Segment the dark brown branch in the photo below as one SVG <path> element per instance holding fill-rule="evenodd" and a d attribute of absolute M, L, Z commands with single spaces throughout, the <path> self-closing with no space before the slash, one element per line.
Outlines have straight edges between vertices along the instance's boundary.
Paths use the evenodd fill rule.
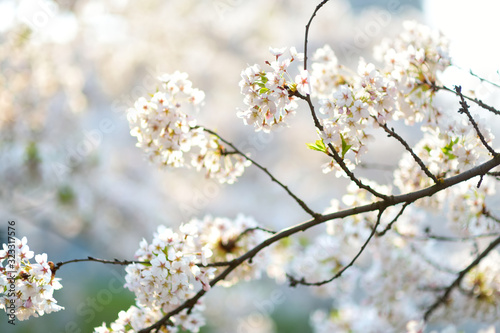
<path fill-rule="evenodd" d="M 455 86 L 455 90 L 457 94 L 460 98 L 460 102 L 461 107 L 458 112 L 466 114 L 470 122 L 474 128 L 480 140 L 485 148 L 489 151 L 492 156 L 497 156 L 498 154 L 489 145 L 486 141 L 477 124 L 470 113 L 468 104 L 465 101 L 464 96 L 461 92 L 461 87 L 459 86 Z"/>
<path fill-rule="evenodd" d="M 287 275 L 290 282 L 290 286 L 295 287 L 296 285 L 315 286 L 320 286 L 331 282 L 336 279 L 340 278 L 344 272 L 352 266 L 353 266 L 356 261 L 359 257 L 362 254 L 376 232 L 376 230 L 380 223 L 381 217 L 385 209 L 386 208 L 381 208 L 377 216 L 377 220 L 369 236 L 361 247 L 358 252 L 352 260 L 345 266 L 333 276 L 329 279 L 317 282 L 308 282 L 303 278 L 299 280 L 288 274 Z"/>
<path fill-rule="evenodd" d="M 492 169 L 500 165 L 500 155 L 480 165 L 455 176 L 444 179 L 441 183 L 432 186 L 421 190 L 405 194 L 395 196 L 391 196 L 388 200 L 382 201 L 376 201 L 369 204 L 339 211 L 331 214 L 325 214 L 307 221 L 283 230 L 275 234 L 241 256 L 229 262 L 228 267 L 210 282 L 210 286 L 214 286 L 220 281 L 224 279 L 243 262 L 253 257 L 260 251 L 274 243 L 282 239 L 303 231 L 330 220 L 339 219 L 367 212 L 379 210 L 402 203 L 415 201 L 422 198 L 433 195 L 438 192 L 472 178 L 480 175 L 484 175 Z M 156 323 L 139 331 L 139 333 L 148 333 L 153 330 L 157 330 L 166 324 L 170 317 L 180 313 L 182 310 L 192 308 L 196 303 L 207 291 L 200 290 L 196 295 L 182 304 L 174 310 L 168 313 Z"/>
<path fill-rule="evenodd" d="M 436 183 L 440 182 L 439 181 L 436 176 L 433 175 L 425 165 L 421 159 L 416 155 L 406 141 L 392 129 L 389 129 L 387 125 L 382 123 L 375 117 L 372 118 L 385 130 L 385 131 L 388 135 L 393 137 L 401 143 L 404 147 L 411 155 L 420 167 L 423 172 Z"/>
<path fill-rule="evenodd" d="M 488 247 L 476 257 L 476 259 L 460 272 L 454 281 L 447 287 L 445 291 L 428 309 L 425 313 L 423 319 L 427 322 L 432 313 L 440 306 L 444 303 L 446 303 L 452 291 L 459 286 L 461 282 L 467 273 L 471 271 L 471 269 L 478 265 L 482 259 L 486 257 L 494 248 L 500 244 L 500 236 L 494 240 L 494 241 L 490 243 Z"/>
<path fill-rule="evenodd" d="M 328 146 L 330 150 L 331 154 L 329 154 L 339 165 L 341 168 L 347 175 L 358 187 L 367 191 L 374 195 L 374 196 L 384 200 L 388 200 L 389 196 L 380 193 L 369 186 L 360 181 L 354 174 L 354 173 L 349 170 L 342 158 L 331 143 L 329 143 Z"/>
<path fill-rule="evenodd" d="M 124 260 L 120 260 L 116 259 L 110 260 L 100 259 L 89 256 L 85 259 L 75 259 L 63 262 L 58 262 L 54 267 L 52 270 L 52 273 L 55 273 L 58 269 L 64 265 L 71 263 L 82 262 L 97 262 L 106 264 L 123 265 L 128 265 L 136 263 L 143 264 L 149 264 L 149 262 L 134 261 Z"/>
<path fill-rule="evenodd" d="M 224 143 L 228 146 L 232 148 L 235 152 L 249 161 L 266 174 L 270 177 L 272 181 L 276 183 L 281 187 L 298 203 L 300 207 L 310 215 L 314 217 L 320 216 L 321 214 L 315 212 L 305 204 L 305 202 L 296 196 L 289 188 L 274 177 L 267 169 L 245 154 L 234 145 L 230 142 L 221 137 L 220 135 L 213 131 L 209 129 L 199 126 L 195 128 L 202 128 L 206 132 L 215 136 Z"/>
<path fill-rule="evenodd" d="M 317 5 L 313 13 L 305 27 L 305 31 L 304 48 L 304 70 L 307 70 L 307 68 L 308 40 L 309 29 L 313 19 L 316 15 L 320 8 L 330 0 L 324 0 L 319 4 Z"/>

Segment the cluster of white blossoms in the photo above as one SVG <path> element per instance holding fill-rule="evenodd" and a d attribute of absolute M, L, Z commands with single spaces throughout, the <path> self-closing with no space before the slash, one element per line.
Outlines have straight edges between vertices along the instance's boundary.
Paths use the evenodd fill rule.
<path fill-rule="evenodd" d="M 59 306 L 53 296 L 53 292 L 62 288 L 59 278 L 55 278 L 54 274 L 52 273 L 53 263 L 47 261 L 47 254 L 36 254 L 28 248 L 26 236 L 21 239 L 14 238 L 14 242 L 7 244 L 3 244 L 3 250 L 0 250 L 0 288 L 2 295 L 0 299 L 0 308 L 6 311 L 11 320 L 14 316 L 19 320 L 25 320 L 33 316 L 35 317 L 65 309 L 61 306 Z M 36 263 L 29 262 L 34 257 Z"/>
<path fill-rule="evenodd" d="M 380 60 L 385 63 L 385 68 L 379 69 L 373 64 L 360 60 L 357 71 L 357 75 L 353 75 L 338 64 L 337 58 L 329 46 L 318 49 L 313 56 L 312 70 L 313 97 L 319 98 L 320 112 L 326 116 L 321 121 L 322 128 L 319 134 L 323 145 L 332 145 L 343 159 L 349 151 L 354 153 L 354 163 L 349 159 L 344 160 L 349 169 L 353 169 L 367 149 L 366 144 L 374 139 L 367 129 L 376 128 L 381 124 L 385 124 L 390 120 L 404 119 L 408 125 L 425 119 L 428 123 L 435 123 L 440 114 L 431 102 L 435 89 L 437 72 L 445 69 L 451 63 L 447 51 L 447 42 L 441 35 L 413 22 L 406 22 L 404 31 L 398 38 L 383 43 L 377 50 Z M 333 161 L 323 166 L 323 172 L 337 171 L 337 176 L 344 174 L 338 164 Z"/>
<path fill-rule="evenodd" d="M 209 281 L 213 276 L 215 269 L 210 267 L 206 267 L 207 260 L 213 253 L 206 246 L 196 250 L 194 240 L 195 235 L 191 233 L 192 229 L 182 225 L 178 233 L 164 226 L 159 226 L 150 244 L 143 239 L 135 255 L 136 263 L 131 264 L 126 267 L 125 287 L 134 292 L 136 297 L 136 306 L 132 306 L 127 312 L 123 311 L 119 314 L 118 320 L 111 324 L 109 330 L 105 324 L 96 329 L 95 333 L 110 332 L 135 332 L 152 324 L 195 294 L 201 288 L 208 290 L 210 286 Z M 205 322 L 199 311 L 194 311 L 187 315 L 182 313 L 173 317 L 172 321 L 175 326 L 170 327 L 164 332 L 175 332 L 177 328 L 187 329 L 196 333 Z"/>
<path fill-rule="evenodd" d="M 433 87 L 438 83 L 437 74 L 445 70 L 452 63 L 449 54 L 449 40 L 439 32 L 414 21 L 407 21 L 403 23 L 404 31 L 396 38 L 384 40 L 375 50 L 375 57 L 386 64 L 385 71 L 393 83 L 398 94 L 397 96 L 399 108 L 395 116 L 404 119 L 406 123 L 412 123 L 416 121 L 424 121 L 433 124 L 439 117 L 439 112 L 432 104 Z"/>
<path fill-rule="evenodd" d="M 321 48 L 317 49 L 313 55 L 311 67 L 312 68 L 311 75 L 316 79 L 312 82 L 313 96 L 323 99 L 326 104 L 328 102 L 328 98 L 332 93 L 332 92 L 337 90 L 339 86 L 345 83 L 346 78 L 341 74 L 343 67 L 342 65 L 338 64 L 338 60 L 334 52 L 329 45 L 325 45 Z"/>
<path fill-rule="evenodd" d="M 210 281 L 217 271 L 214 267 L 207 266 L 209 257 L 212 262 L 225 262 L 236 258 L 249 250 L 265 239 L 265 233 L 256 229 L 259 225 L 251 218 L 240 215 L 235 219 L 206 217 L 202 220 L 194 219 L 180 226 L 177 232 L 163 226 L 159 226 L 150 244 L 143 239 L 135 255 L 136 262 L 126 267 L 125 287 L 134 292 L 136 297 L 136 306 L 132 306 L 129 310 L 120 312 L 118 320 L 111 324 L 109 329 L 105 324 L 95 329 L 95 333 L 116 332 L 135 332 L 152 324 L 193 296 L 201 289 L 207 291 L 211 288 Z M 170 319 L 174 325 L 164 328 L 163 332 L 175 332 L 179 329 L 192 332 L 198 332 L 200 327 L 206 323 L 202 314 L 203 306 L 200 302 L 190 312 L 184 311 Z M 234 271 L 222 284 L 228 286 L 242 279 L 246 280 L 258 277 L 264 265 L 263 254 L 255 256 L 253 265 L 243 264 Z"/>
<path fill-rule="evenodd" d="M 186 73 L 175 72 L 174 74 L 164 74 L 158 78 L 161 84 L 157 91 L 149 98 L 141 97 L 135 103 L 134 108 L 129 109 L 127 117 L 131 128 L 131 135 L 136 137 L 138 141 L 137 146 L 144 150 L 149 159 L 154 163 L 161 166 L 176 167 L 193 166 L 199 171 L 203 170 L 208 177 L 217 179 L 221 182 L 233 183 L 237 178 L 243 174 L 245 166 L 249 165 L 248 161 L 240 155 L 228 152 L 217 136 L 206 131 L 198 125 L 196 119 L 188 113 L 189 106 L 196 108 L 203 102 L 205 94 L 201 90 L 194 88 Z"/>
<path fill-rule="evenodd" d="M 285 125 L 289 117 L 294 114 L 298 106 L 296 102 L 297 97 L 291 96 L 292 92 L 297 91 L 303 95 L 307 95 L 311 94 L 311 78 L 306 70 L 301 70 L 299 75 L 293 80 L 288 70 L 291 63 L 296 60 L 303 61 L 303 54 L 298 54 L 293 46 L 290 50 L 290 57 L 282 56 L 287 48 L 270 48 L 270 52 L 276 57 L 272 62 L 266 61 L 271 70 L 267 71 L 263 69 L 257 64 L 250 66 L 241 72 L 242 79 L 239 84 L 244 98 L 244 103 L 248 106 L 247 109 L 238 111 L 237 116 L 243 119 L 245 124 L 255 126 L 256 131 L 262 130 L 268 132 L 277 127 Z"/>

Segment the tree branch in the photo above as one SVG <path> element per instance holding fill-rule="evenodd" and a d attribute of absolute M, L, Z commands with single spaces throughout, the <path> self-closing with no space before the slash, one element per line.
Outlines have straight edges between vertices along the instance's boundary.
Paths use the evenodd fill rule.
<path fill-rule="evenodd" d="M 59 262 L 51 269 L 53 274 L 61 267 L 65 265 L 70 263 L 83 262 L 97 262 L 106 264 L 123 265 L 128 265 L 136 263 L 145 264 L 149 264 L 149 262 L 134 261 L 124 260 L 120 260 L 116 259 L 110 260 L 100 259 L 89 256 L 85 259 L 75 259 L 63 262 Z"/>
<path fill-rule="evenodd" d="M 208 129 L 201 126 L 197 126 L 197 128 L 202 128 L 206 132 L 217 137 L 220 140 L 228 146 L 232 148 L 234 152 L 245 158 L 270 177 L 272 181 L 276 183 L 286 191 L 299 205 L 306 212 L 313 217 L 317 217 L 321 215 L 321 214 L 315 212 L 305 204 L 305 202 L 296 196 L 289 188 L 274 177 L 267 169 L 245 154 L 234 145 L 230 142 L 226 140 L 214 131 Z"/>
<path fill-rule="evenodd" d="M 304 70 L 307 70 L 307 64 L 308 38 L 309 29 L 313 19 L 316 15 L 320 8 L 330 0 L 324 0 L 319 4 L 317 5 L 313 13 L 305 27 L 305 31 L 304 48 Z"/>
<path fill-rule="evenodd" d="M 469 271 L 480 263 L 481 260 L 489 254 L 494 248 L 500 244 L 500 236 L 494 240 L 494 241 L 490 243 L 488 247 L 476 257 L 476 259 L 460 272 L 457 277 L 446 289 L 442 296 L 437 299 L 428 309 L 425 313 L 423 319 L 427 322 L 432 313 L 441 305 L 447 301 L 450 295 L 454 288 L 459 287 L 462 280 Z"/>
<path fill-rule="evenodd" d="M 376 224 L 374 225 L 370 234 L 358 252 L 352 260 L 338 272 L 334 276 L 329 279 L 317 282 L 306 282 L 304 278 L 302 278 L 299 280 L 288 274 L 286 275 L 290 281 L 290 286 L 294 287 L 298 284 L 308 286 L 320 286 L 331 282 L 336 279 L 341 277 L 344 272 L 351 267 L 363 252 L 374 235 L 375 235 L 377 227 L 379 226 L 382 214 L 386 208 L 382 207 L 379 211 L 377 218 Z"/>
<path fill-rule="evenodd" d="M 473 241 L 479 238 L 484 238 L 495 237 L 500 236 L 500 233 L 491 233 L 474 235 L 463 237 L 454 237 L 428 234 L 425 236 L 419 236 L 407 235 L 399 233 L 397 234 L 403 237 L 418 241 L 427 241 L 430 239 L 441 241 L 450 242 L 456 242 Z"/>
<path fill-rule="evenodd" d="M 322 215 L 297 225 L 281 230 L 241 256 L 227 263 L 229 266 L 209 283 L 212 287 L 222 280 L 242 263 L 247 260 L 254 257 L 260 251 L 274 243 L 282 239 L 303 231 L 330 220 L 338 219 L 367 212 L 378 210 L 383 210 L 388 207 L 396 205 L 400 203 L 415 201 L 424 197 L 431 196 L 440 191 L 477 176 L 485 174 L 492 169 L 500 165 L 500 156 L 497 156 L 478 166 L 468 170 L 458 175 L 444 179 L 440 183 L 424 189 L 409 193 L 395 196 L 391 196 L 388 200 L 382 201 L 376 201 L 369 204 Z M 174 310 L 168 313 L 156 323 L 139 331 L 139 333 L 148 333 L 155 329 L 158 330 L 167 323 L 170 317 L 179 313 L 183 310 L 188 308 L 192 308 L 196 303 L 207 291 L 200 290 L 196 295 L 182 304 Z"/>
<path fill-rule="evenodd" d="M 470 69 L 469 72 L 469 74 L 477 78 L 482 82 L 485 82 L 489 84 L 498 88 L 500 88 L 500 85 L 497 83 L 491 81 L 480 76 L 472 71 L 472 69 Z"/>
<path fill-rule="evenodd" d="M 464 98 L 491 112 L 497 115 L 500 115 L 500 111 L 476 98 L 473 98 L 466 95 L 463 95 Z M 432 88 L 436 90 L 443 90 L 451 92 L 457 95 L 458 97 L 458 94 L 453 90 L 445 86 L 438 86 L 434 85 Z"/>
<path fill-rule="evenodd" d="M 393 137 L 398 140 L 411 155 L 413 158 L 417 163 L 425 174 L 435 182 L 433 183 L 438 183 L 439 181 L 436 176 L 433 175 L 425 165 L 421 159 L 415 154 L 411 148 L 404 139 L 395 132 L 394 129 L 389 129 L 387 125 L 382 123 L 375 117 L 372 118 L 385 130 L 388 135 Z"/>
<path fill-rule="evenodd" d="M 360 188 L 365 190 L 369 192 L 375 196 L 384 200 L 386 200 L 390 197 L 378 192 L 369 186 L 360 181 L 348 168 L 341 157 L 331 143 L 327 145 L 331 153 L 327 154 L 335 160 L 335 161 L 352 181 Z M 323 131 L 323 127 L 320 122 L 316 114 L 314 106 L 309 95 L 305 96 L 296 91 L 290 94 L 293 96 L 295 96 L 306 101 L 308 105 L 312 115 L 315 126 L 320 132 Z"/>
<path fill-rule="evenodd" d="M 457 94 L 460 98 L 461 99 L 459 103 L 460 103 L 461 107 L 458 112 L 466 114 L 470 122 L 474 128 L 480 140 L 485 148 L 489 151 L 492 156 L 497 156 L 498 154 L 489 146 L 480 130 L 479 129 L 477 124 L 470 113 L 468 104 L 465 101 L 464 96 L 461 92 L 461 87 L 459 86 L 455 86 L 455 90 Z"/>
<path fill-rule="evenodd" d="M 405 202 L 396 216 L 386 227 L 383 231 L 377 233 L 377 237 L 381 237 L 385 235 L 392 227 L 394 223 L 396 223 L 399 218 L 404 212 L 407 206 L 414 202 Z"/>

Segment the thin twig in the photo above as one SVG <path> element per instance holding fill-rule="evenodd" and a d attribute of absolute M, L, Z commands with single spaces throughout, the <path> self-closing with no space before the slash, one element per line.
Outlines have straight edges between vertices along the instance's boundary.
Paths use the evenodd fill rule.
<path fill-rule="evenodd" d="M 500 236 L 500 233 L 490 233 L 474 235 L 462 237 L 454 237 L 448 236 L 434 235 L 429 233 L 424 236 L 407 235 L 407 234 L 398 233 L 399 236 L 411 239 L 417 241 L 427 241 L 430 239 L 441 241 L 450 242 L 455 242 L 474 241 L 480 238 L 485 238 L 496 237 Z"/>
<path fill-rule="evenodd" d="M 409 249 L 415 254 L 419 256 L 421 260 L 422 260 L 426 263 L 434 268 L 439 271 L 451 274 L 457 274 L 457 271 L 442 266 L 435 262 L 429 258 L 425 254 L 420 251 L 412 244 Z"/>
<path fill-rule="evenodd" d="M 500 88 L 500 84 L 493 82 L 480 76 L 472 71 L 472 69 L 468 72 L 473 76 L 477 78 L 482 82 L 485 82 L 498 88 Z"/>
<path fill-rule="evenodd" d="M 408 205 L 409 206 L 412 202 L 405 202 L 396 216 L 386 227 L 383 231 L 379 232 L 377 232 L 377 237 L 381 237 L 385 235 L 392 227 L 394 223 L 396 223 L 399 218 L 404 212 L 404 211 Z"/>
<path fill-rule="evenodd" d="M 482 259 L 488 255 L 496 246 L 500 244 L 500 236 L 494 240 L 494 241 L 490 243 L 488 247 L 476 257 L 476 259 L 469 264 L 466 268 L 459 272 L 455 280 L 447 287 L 445 291 L 428 309 L 425 313 L 423 319 L 427 322 L 432 313 L 440 306 L 444 303 L 446 303 L 450 295 L 454 288 L 459 287 L 460 283 L 467 273 L 471 271 L 471 269 L 478 265 Z"/>
<path fill-rule="evenodd" d="M 275 231 L 261 227 L 251 227 L 253 228 L 249 228 L 245 229 L 242 233 L 241 232 L 235 240 L 235 243 L 240 240 L 243 236 L 250 232 L 257 230 L 272 234 L 276 234 L 276 231 Z"/>
<path fill-rule="evenodd" d="M 361 247 L 360 249 L 353 259 L 345 266 L 333 276 L 329 279 L 317 282 L 307 282 L 303 277 L 299 280 L 288 274 L 286 275 L 290 281 L 290 286 L 294 287 L 294 286 L 298 285 L 313 286 L 320 286 L 331 282 L 336 279 L 341 277 L 344 272 L 352 266 L 363 252 L 374 235 L 375 235 L 377 227 L 379 226 L 383 212 L 384 212 L 385 208 L 381 208 L 378 213 L 376 224 L 373 227 L 371 232 L 369 236 Z"/>
<path fill-rule="evenodd" d="M 52 270 L 52 273 L 54 273 L 61 267 L 65 265 L 70 263 L 83 262 L 97 262 L 106 264 L 123 265 L 128 265 L 136 263 L 143 264 L 149 264 L 149 262 L 136 261 L 122 260 L 115 259 L 111 260 L 100 259 L 89 256 L 85 259 L 75 259 L 67 261 L 57 263 Z"/>
<path fill-rule="evenodd" d="M 321 214 L 315 212 L 305 204 L 305 202 L 296 196 L 289 188 L 274 177 L 267 169 L 245 154 L 234 145 L 230 142 L 221 137 L 218 133 L 209 129 L 199 126 L 195 128 L 202 128 L 206 132 L 215 136 L 224 143 L 228 146 L 232 148 L 235 152 L 249 161 L 266 174 L 270 177 L 272 181 L 276 183 L 286 191 L 299 205 L 306 212 L 313 217 L 317 217 L 321 215 Z"/>
<path fill-rule="evenodd" d="M 477 124 L 470 113 L 468 104 L 465 101 L 464 96 L 461 92 L 461 87 L 459 86 L 455 86 L 455 90 L 457 94 L 460 98 L 461 99 L 459 103 L 460 103 L 461 107 L 458 112 L 466 114 L 470 122 L 474 128 L 480 140 L 485 148 L 489 151 L 492 156 L 496 156 L 499 154 L 493 150 L 486 141 Z"/>
<path fill-rule="evenodd" d="M 308 56 L 307 58 L 308 50 L 308 37 L 309 29 L 313 19 L 316 15 L 320 8 L 330 0 L 324 0 L 319 4 L 317 5 L 313 13 L 305 27 L 305 31 L 304 48 L 304 70 L 307 70 L 307 62 Z"/>
<path fill-rule="evenodd" d="M 476 98 L 473 98 L 466 95 L 463 95 L 464 98 L 491 112 L 497 115 L 500 115 L 500 111 L 493 107 Z M 445 86 L 438 86 L 434 85 L 432 88 L 435 90 L 443 90 L 451 92 L 457 95 L 458 95 L 454 90 L 449 88 Z"/>
<path fill-rule="evenodd" d="M 436 176 L 432 174 L 422 161 L 414 152 L 405 140 L 392 129 L 389 129 L 387 125 L 382 123 L 375 117 L 372 118 L 385 130 L 385 131 L 388 135 L 393 137 L 401 143 L 404 147 L 411 155 L 413 158 L 417 163 L 425 174 L 435 182 L 433 183 L 438 183 L 439 181 Z"/>

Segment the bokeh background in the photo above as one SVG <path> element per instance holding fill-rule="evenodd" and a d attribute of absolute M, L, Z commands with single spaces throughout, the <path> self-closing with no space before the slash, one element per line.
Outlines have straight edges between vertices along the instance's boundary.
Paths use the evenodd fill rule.
<path fill-rule="evenodd" d="M 176 1 L 155 0 L 133 1 L 122 0 L 96 1 L 1 0 L 0 8 L 0 231 L 4 240 L 8 220 L 16 220 L 16 237 L 27 236 L 31 250 L 47 254 L 55 262 L 87 257 L 131 259 L 142 237 L 148 239 L 159 224 L 175 227 L 190 219 L 208 214 L 233 218 L 239 213 L 250 215 L 269 228 L 278 229 L 304 221 L 308 217 L 286 194 L 259 170 L 250 167 L 235 185 L 221 185 L 189 170 L 160 170 L 148 163 L 130 135 L 125 113 L 137 98 L 155 90 L 157 75 L 178 70 L 188 72 L 194 86 L 206 91 L 206 102 L 199 114 L 199 123 L 218 132 L 240 147 L 251 147 L 252 156 L 286 184 L 315 210 L 322 211 L 333 198 L 339 198 L 345 191 L 346 181 L 321 172 L 322 156 L 307 149 L 305 143 L 316 141 L 316 132 L 305 107 L 300 109 L 289 129 L 271 134 L 255 133 L 236 117 L 236 107 L 244 107 L 238 85 L 240 71 L 247 66 L 270 59 L 268 47 L 296 46 L 302 52 L 304 27 L 318 2 L 301 0 L 251 1 L 236 0 Z M 452 38 L 452 56 L 458 65 L 489 78 L 498 78 L 499 47 L 494 37 L 500 29 L 494 15 L 499 13 L 494 1 L 476 1 L 471 5 L 465 1 L 331 0 L 317 15 L 310 31 L 310 51 L 329 43 L 342 64 L 355 67 L 360 56 L 370 61 L 373 47 L 385 37 L 400 33 L 402 20 L 414 19 L 440 29 Z M 328 308 L 330 301 L 312 298 L 306 289 L 293 289 L 264 280 L 210 292 L 207 298 L 208 325 L 202 332 L 309 332 L 309 312 L 318 307 Z M 119 311 L 133 305 L 133 295 L 123 288 L 123 268 L 93 263 L 65 265 L 58 273 L 65 287 L 54 295 L 67 310 L 11 325 L 0 319 L 0 332 L 47 332 L 68 333 L 89 332 L 104 321 L 114 321 Z M 358 175 L 389 184 L 403 149 L 381 135 L 367 158 L 376 168 L 360 169 Z M 478 81 L 466 77 L 464 71 L 453 69 L 444 78 L 455 84 L 478 86 Z M 481 99 L 495 103 L 495 97 L 490 87 L 480 86 Z M 407 132 L 410 143 L 418 141 L 418 132 Z"/>

